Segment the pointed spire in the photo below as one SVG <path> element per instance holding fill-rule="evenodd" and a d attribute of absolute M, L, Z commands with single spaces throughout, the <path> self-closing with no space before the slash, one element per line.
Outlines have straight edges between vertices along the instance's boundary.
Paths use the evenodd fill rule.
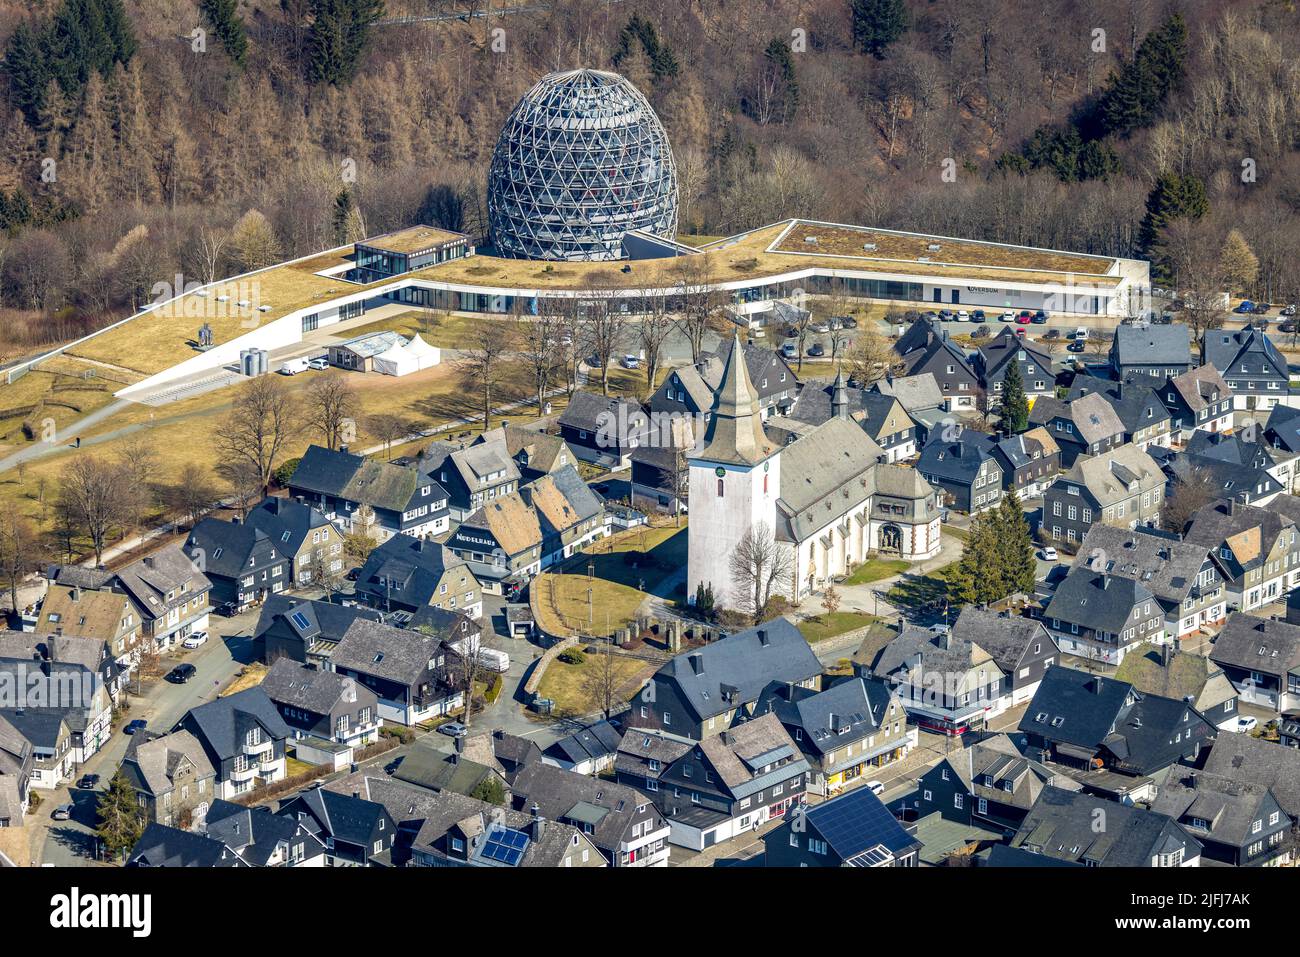
<path fill-rule="evenodd" d="M 831 402 L 832 417 L 836 418 L 845 419 L 849 418 L 848 405 L 848 395 L 841 364 L 837 368 L 837 374 L 833 386 Z"/>
<path fill-rule="evenodd" d="M 777 447 L 767 439 L 762 425 L 758 395 L 748 373 L 738 329 L 723 372 L 721 384 L 715 397 L 705 438 L 705 446 L 698 457 L 708 461 L 747 465 L 757 464 L 774 453 Z"/>

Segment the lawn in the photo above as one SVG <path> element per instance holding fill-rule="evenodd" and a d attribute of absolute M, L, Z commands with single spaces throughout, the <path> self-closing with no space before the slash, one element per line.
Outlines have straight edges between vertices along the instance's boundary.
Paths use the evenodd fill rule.
<path fill-rule="evenodd" d="M 584 715 L 600 710 L 603 704 L 596 686 L 598 682 L 596 668 L 605 668 L 598 652 L 586 655 L 583 663 L 578 665 L 567 664 L 557 659 L 549 666 L 540 683 L 538 692 L 541 697 L 555 701 L 555 713 L 561 715 Z M 637 692 L 656 669 L 655 663 L 615 654 L 612 659 L 612 666 L 616 671 L 619 688 L 617 696 L 620 701 L 627 701 Z"/>
<path fill-rule="evenodd" d="M 896 607 L 905 608 L 913 612 L 936 609 L 948 600 L 949 580 L 956 567 L 957 561 L 923 576 L 906 575 L 890 589 L 886 596 L 886 600 Z"/>
<path fill-rule="evenodd" d="M 871 559 L 857 567 L 844 584 L 851 585 L 863 585 L 889 578 L 902 573 L 910 567 L 911 563 L 900 559 Z"/>
<path fill-rule="evenodd" d="M 608 636 L 631 621 L 646 594 L 631 586 L 597 578 L 591 581 L 585 574 L 567 574 L 545 573 L 536 579 L 533 587 L 539 589 L 539 604 L 543 619 L 542 626 L 552 634 L 582 634 Z"/>
<path fill-rule="evenodd" d="M 798 627 L 801 633 L 811 645 L 856 629 L 867 627 L 880 619 L 867 613 L 854 611 L 840 611 L 832 614 L 824 613 L 816 619 L 810 618 L 799 622 Z"/>

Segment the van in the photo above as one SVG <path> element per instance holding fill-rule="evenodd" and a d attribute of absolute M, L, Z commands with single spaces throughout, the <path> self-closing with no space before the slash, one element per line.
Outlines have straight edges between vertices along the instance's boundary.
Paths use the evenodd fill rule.
<path fill-rule="evenodd" d="M 286 375 L 295 375 L 299 373 L 308 371 L 310 367 L 310 360 L 305 357 L 301 357 L 284 361 L 279 370 L 280 373 Z"/>
<path fill-rule="evenodd" d="M 481 666 L 493 672 L 504 673 L 508 672 L 511 663 L 509 655 L 503 651 L 484 647 L 479 649 L 478 660 Z"/>

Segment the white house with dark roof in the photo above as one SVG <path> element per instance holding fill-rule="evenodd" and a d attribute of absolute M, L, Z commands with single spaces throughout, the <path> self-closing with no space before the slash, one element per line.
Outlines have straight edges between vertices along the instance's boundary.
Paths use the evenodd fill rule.
<path fill-rule="evenodd" d="M 1267 411 L 1278 405 L 1293 405 L 1288 362 L 1268 336 L 1262 331 L 1249 325 L 1236 331 L 1226 329 L 1206 330 L 1201 341 L 1204 363 L 1218 369 L 1232 393 L 1234 410 Z"/>
<path fill-rule="evenodd" d="M 833 417 L 787 446 L 778 446 L 764 431 L 757 395 L 744 363 L 728 361 L 703 441 L 688 457 L 691 518 L 686 595 L 693 596 L 699 586 L 711 587 L 719 607 L 738 607 L 752 601 L 745 583 L 732 580 L 730 558 L 746 535 L 771 538 L 786 553 L 793 572 L 786 581 L 774 583 L 773 590 L 797 602 L 877 552 L 917 561 L 933 557 L 940 549 L 940 495 L 914 469 L 881 462 L 885 451 L 846 415 Z"/>

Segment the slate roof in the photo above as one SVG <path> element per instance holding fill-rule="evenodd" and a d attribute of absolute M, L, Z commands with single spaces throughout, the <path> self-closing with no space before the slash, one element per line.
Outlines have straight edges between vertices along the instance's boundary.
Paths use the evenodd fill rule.
<path fill-rule="evenodd" d="M 1085 486 L 1101 507 L 1128 500 L 1133 494 L 1129 489 L 1129 483 L 1137 482 L 1139 492 L 1165 486 L 1165 476 L 1151 456 L 1130 442 L 1097 455 L 1080 455 L 1068 471 L 1062 474 L 1060 481 L 1068 481 Z"/>
<path fill-rule="evenodd" d="M 313 532 L 325 527 L 334 528 L 321 512 L 301 502 L 282 497 L 269 496 L 248 512 L 245 522 L 249 525 L 265 532 L 279 551 L 290 559 L 299 552 L 305 541 Z"/>
<path fill-rule="evenodd" d="M 887 376 L 873 384 L 872 389 L 882 394 L 895 396 L 910 414 L 920 410 L 940 408 L 945 400 L 943 394 L 932 372 L 913 376 L 893 377 Z"/>
<path fill-rule="evenodd" d="M 281 658 L 274 663 L 259 686 L 274 703 L 319 715 L 329 715 L 340 701 L 347 703 L 354 711 L 358 701 L 375 706 L 377 699 L 371 690 L 338 673 L 307 666 L 287 658 Z"/>
<path fill-rule="evenodd" d="M 1234 777 L 1196 771 L 1162 785 L 1152 805 L 1153 811 L 1168 815 L 1186 826 L 1189 819 L 1196 818 L 1209 824 L 1208 834 L 1215 840 L 1236 847 L 1243 847 L 1249 842 L 1252 823 L 1262 818 L 1270 803 L 1270 788 L 1266 785 L 1239 780 Z"/>
<path fill-rule="evenodd" d="M 754 714 L 774 713 L 787 728 L 794 727 L 802 730 L 801 747 L 808 747 L 820 754 L 840 748 L 844 743 L 857 741 L 879 732 L 892 696 L 890 691 L 882 681 L 849 678 L 821 691 L 774 682 L 766 688 L 756 704 Z"/>
<path fill-rule="evenodd" d="M 178 730 L 161 736 L 144 730 L 131 737 L 124 760 L 123 770 L 136 788 L 156 797 L 173 790 L 173 780 L 177 770 L 185 764 L 193 765 L 195 778 L 214 778 L 216 771 L 197 738 L 188 731 Z"/>
<path fill-rule="evenodd" d="M 1203 351 L 1206 363 L 1213 366 L 1222 374 L 1232 374 L 1234 379 L 1287 378 L 1288 364 L 1269 337 L 1263 332 L 1248 325 L 1243 330 L 1233 331 L 1223 329 L 1206 331 L 1203 336 Z M 1249 368 L 1249 372 L 1241 372 L 1240 367 L 1244 362 Z"/>
<path fill-rule="evenodd" d="M 442 442 L 431 443 L 420 455 L 419 470 L 425 481 L 431 481 L 432 473 L 451 468 L 471 493 L 510 482 L 518 482 L 521 477 L 517 463 L 511 454 L 504 435 L 488 437 L 480 436 L 473 445 L 461 448 Z"/>
<path fill-rule="evenodd" d="M 1189 329 L 1185 324 L 1131 324 L 1121 325 L 1116 328 L 1113 343 L 1114 354 L 1122 364 L 1135 364 L 1186 365 L 1191 363 L 1191 350 Z"/>
<path fill-rule="evenodd" d="M 1034 425 L 1046 425 L 1058 416 L 1074 423 L 1075 432 L 1085 443 L 1090 445 L 1124 432 L 1124 424 L 1105 397 L 1096 392 L 1068 401 L 1045 396 L 1037 400 L 1030 411 L 1029 422 Z"/>
<path fill-rule="evenodd" d="M 1000 733 L 991 736 L 947 757 L 946 761 L 971 794 L 994 802 L 1008 804 L 1025 810 L 1029 809 L 1048 785 L 1072 791 L 1081 789 L 1079 784 L 1051 767 L 1025 755 L 1008 735 Z M 1005 788 L 1009 782 L 1011 790 Z"/>
<path fill-rule="evenodd" d="M 1137 697 L 1129 683 L 1056 665 L 1048 669 L 1018 726 L 1020 731 L 1036 734 L 1055 742 L 1086 748 L 1098 748 Z"/>
<path fill-rule="evenodd" d="M 538 761 L 527 764 L 516 774 L 512 783 L 516 808 L 538 807 L 542 816 L 552 821 L 564 821 L 580 806 L 599 809 L 605 812 L 586 815 L 600 820 L 587 822 L 593 825 L 590 836 L 594 844 L 607 855 L 622 842 L 630 839 L 631 825 L 639 807 L 652 804 L 649 798 L 629 786 L 559 768 Z"/>
<path fill-rule="evenodd" d="M 634 400 L 616 397 L 609 397 L 578 389 L 570 396 L 569 403 L 557 420 L 560 425 L 593 433 L 608 433 L 612 436 L 620 433 L 624 422 L 635 435 L 648 421 L 640 404 Z"/>
<path fill-rule="evenodd" d="M 443 642 L 438 638 L 358 618 L 349 628 L 331 654 L 331 661 L 334 667 L 390 680 L 409 686 L 415 683 L 429 667 L 431 661 L 443 655 Z"/>
<path fill-rule="evenodd" d="M 988 653 L 999 667 L 1008 674 L 1013 673 L 1022 657 L 1034 642 L 1039 641 L 1055 647 L 1055 643 L 1041 621 L 1019 616 L 1008 616 L 972 605 L 965 605 L 951 629 L 953 634 L 974 644 Z"/>
<path fill-rule="evenodd" d="M 769 713 L 745 722 L 717 735 L 711 735 L 698 743 L 697 748 L 716 774 L 720 783 L 737 800 L 762 791 L 767 786 L 808 770 L 810 766 L 776 715 Z M 787 759 L 795 758 L 767 772 L 762 771 L 764 766 Z"/>
<path fill-rule="evenodd" d="M 1143 529 L 1127 529 L 1098 523 L 1091 526 L 1080 547 L 1074 566 L 1139 582 L 1168 607 L 1182 605 L 1196 584 L 1198 575 L 1209 556 L 1209 548 L 1205 545 L 1185 541 Z"/>
<path fill-rule="evenodd" d="M 543 752 L 545 756 L 575 764 L 612 757 L 617 753 L 622 737 L 609 721 L 601 720 L 555 742 Z"/>
<path fill-rule="evenodd" d="M 1300 452 L 1300 408 L 1278 404 L 1270 412 L 1266 425 L 1266 432 L 1270 440 L 1289 452 Z"/>
<path fill-rule="evenodd" d="M 967 484 L 971 483 L 985 462 L 993 458 L 992 452 L 996 444 L 994 437 L 989 434 L 963 428 L 956 437 L 946 437 L 941 433 L 935 433 L 922 450 L 915 467 L 916 471 L 931 481 L 945 481 Z"/>
<path fill-rule="evenodd" d="M 518 462 L 522 458 L 526 467 L 533 472 L 549 473 L 573 462 L 572 452 L 567 450 L 567 443 L 559 436 L 514 425 L 506 425 L 483 433 L 475 440 L 475 444 L 487 442 L 504 442 L 507 454 Z M 560 461 L 563 456 L 569 461 Z"/>
<path fill-rule="evenodd" d="M 205 573 L 219 575 L 226 578 L 239 578 L 248 573 L 254 550 L 264 545 L 270 545 L 267 554 L 271 557 L 259 567 L 269 567 L 284 557 L 264 531 L 252 525 L 206 517 L 196 524 L 187 538 L 185 548 L 190 555 L 200 555 Z"/>
<path fill-rule="evenodd" d="M 433 479 L 422 476 L 416 468 L 367 458 L 353 453 L 311 445 L 303 455 L 289 483 L 292 489 L 366 504 L 372 507 L 399 512 L 404 511 L 421 484 L 437 484 Z M 434 500 L 447 497 L 440 485 L 433 495 Z"/>
<path fill-rule="evenodd" d="M 381 617 L 378 611 L 355 605 L 347 606 L 330 602 L 300 598 L 283 594 L 273 594 L 263 604 L 254 632 L 254 638 L 260 638 L 278 621 L 283 621 L 293 632 L 301 637 L 308 648 L 318 641 L 337 642 L 356 619 L 361 618 L 378 621 Z M 300 614 L 305 624 L 300 624 L 296 614 Z"/>
<path fill-rule="evenodd" d="M 294 820 L 274 814 L 265 806 L 251 808 L 216 798 L 207 811 L 204 828 L 206 836 L 218 841 L 239 854 L 242 859 L 252 866 L 268 866 L 281 843 L 291 845 L 300 835 L 309 847 L 305 847 L 305 858 L 314 857 L 323 852 L 324 846 L 316 837 L 308 833 Z"/>
<path fill-rule="evenodd" d="M 291 732 L 266 693 L 259 687 L 252 687 L 191 709 L 183 719 L 180 726 L 192 731 L 210 751 L 223 760 L 233 758 L 243 747 L 245 732 L 257 725 L 272 739 L 287 739 Z"/>
<path fill-rule="evenodd" d="M 1284 529 L 1292 526 L 1293 522 L 1278 511 L 1283 507 L 1277 500 L 1267 509 L 1220 499 L 1206 505 L 1196 511 L 1184 535 L 1184 540 L 1206 546 L 1215 553 L 1221 547 L 1227 547 L 1243 570 L 1250 570 L 1264 561 Z"/>
<path fill-rule="evenodd" d="M 874 476 L 870 474 L 884 453 L 880 446 L 855 423 L 839 419 L 830 419 L 783 449 L 781 453 L 781 495 L 778 501 L 778 534 L 786 540 L 803 540 L 836 516 L 851 509 L 871 493 Z M 867 487 L 851 487 L 861 477 L 867 477 Z M 838 493 L 845 488 L 850 488 L 851 494 L 847 499 Z M 827 500 L 833 502 L 830 510 L 820 506 Z"/>
<path fill-rule="evenodd" d="M 618 772 L 636 775 L 645 775 L 650 760 L 658 761 L 662 770 L 693 749 L 695 743 L 691 740 L 659 730 L 630 728 L 624 734 L 619 745 L 615 766 Z"/>
<path fill-rule="evenodd" d="M 1204 765 L 1204 772 L 1269 787 L 1284 811 L 1294 818 L 1300 815 L 1300 750 L 1244 734 L 1227 733 L 1217 738 Z"/>
<path fill-rule="evenodd" d="M 821 674 L 821 664 L 798 629 L 788 619 L 778 618 L 771 622 L 739 632 L 691 651 L 675 656 L 658 670 L 654 679 L 671 681 L 677 686 L 685 702 L 699 719 L 706 719 L 734 709 L 740 704 L 755 701 L 765 686 L 772 680 L 798 683 Z M 736 689 L 732 700 L 723 700 L 723 685 Z M 692 659 L 697 659 L 701 667 L 698 675 L 692 666 Z"/>
<path fill-rule="evenodd" d="M 1237 611 L 1230 614 L 1211 647 L 1210 658 L 1219 665 L 1279 676 L 1300 670 L 1300 626 L 1279 620 L 1263 618 Z"/>
<path fill-rule="evenodd" d="M 305 810 L 316 825 L 307 825 L 309 832 L 361 847 L 370 852 L 370 836 L 375 832 L 379 820 L 385 813 L 384 805 L 363 798 L 322 787 L 300 792 L 280 805 L 276 813 L 306 823 L 300 816 Z"/>
<path fill-rule="evenodd" d="M 1067 395 L 1067 401 L 1073 402 L 1085 395 L 1102 395 L 1122 424 L 1125 432 L 1132 434 L 1168 421 L 1171 417 L 1170 412 L 1160 400 L 1153 386 L 1138 380 L 1123 382 L 1081 376 L 1075 378 Z"/>
<path fill-rule="evenodd" d="M 1168 816 L 1077 792 L 1047 787 L 1027 815 L 1010 843 L 1011 848 L 1034 850 L 1048 857 L 1109 867 L 1150 867 L 1153 857 L 1182 849 L 1185 860 L 1199 857 L 1201 845 Z M 1094 826 L 1099 814 L 1103 815 L 1107 826 L 1100 831 Z"/>
<path fill-rule="evenodd" d="M 1059 447 L 1045 428 L 1040 426 L 1025 432 L 1002 438 L 996 441 L 994 454 L 1005 471 L 1009 468 L 1016 469 L 1029 465 L 1037 459 L 1048 458 L 1059 453 Z"/>
<path fill-rule="evenodd" d="M 236 853 L 217 840 L 198 834 L 154 822 L 150 822 L 132 849 L 126 867 L 238 867 L 247 865 Z"/>
<path fill-rule="evenodd" d="M 1206 408 L 1211 404 L 1232 397 L 1232 392 L 1218 370 L 1212 365 L 1200 365 L 1169 380 L 1168 386 L 1173 388 L 1191 412 L 1198 412 Z M 1288 407 L 1275 406 L 1274 412 Z"/>
<path fill-rule="evenodd" d="M 165 617 L 170 610 L 186 602 L 193 596 L 210 590 L 212 581 L 194 567 L 194 563 L 178 544 L 173 543 L 120 569 L 115 578 L 134 600 L 142 615 L 150 620 Z M 167 596 L 169 592 L 174 594 L 170 601 Z"/>
<path fill-rule="evenodd" d="M 966 684 L 970 680 L 970 672 L 986 664 L 994 668 L 998 667 L 991 654 L 955 631 L 941 636 L 913 625 L 904 625 L 900 632 L 881 649 L 869 666 L 873 675 L 880 677 L 906 674 L 921 683 L 925 673 L 945 675 L 945 692 L 951 687 L 951 694 L 961 694 L 974 690 Z"/>
<path fill-rule="evenodd" d="M 976 365 L 980 368 L 985 379 L 997 375 L 999 371 L 1022 352 L 1038 367 L 1042 369 L 1046 378 L 1051 379 L 1052 358 L 1035 343 L 1019 336 L 1011 328 L 1003 328 L 993 339 L 979 346 L 975 358 Z M 1026 383 L 1026 389 L 1032 391 L 1033 383 Z"/>
<path fill-rule="evenodd" d="M 444 574 L 454 569 L 460 569 L 468 580 L 466 587 L 477 587 L 478 583 L 466 563 L 440 543 L 399 533 L 392 536 L 372 550 L 358 575 L 357 590 L 370 596 L 377 603 L 391 599 L 413 607 L 428 604 L 434 597 Z M 385 587 L 383 580 L 400 584 L 400 588 L 395 586 Z"/>
<path fill-rule="evenodd" d="M 57 751 L 61 730 L 67 726 L 68 709 L 27 707 L 22 709 L 8 708 L 0 709 L 0 720 L 8 724 L 35 748 L 50 751 Z"/>

